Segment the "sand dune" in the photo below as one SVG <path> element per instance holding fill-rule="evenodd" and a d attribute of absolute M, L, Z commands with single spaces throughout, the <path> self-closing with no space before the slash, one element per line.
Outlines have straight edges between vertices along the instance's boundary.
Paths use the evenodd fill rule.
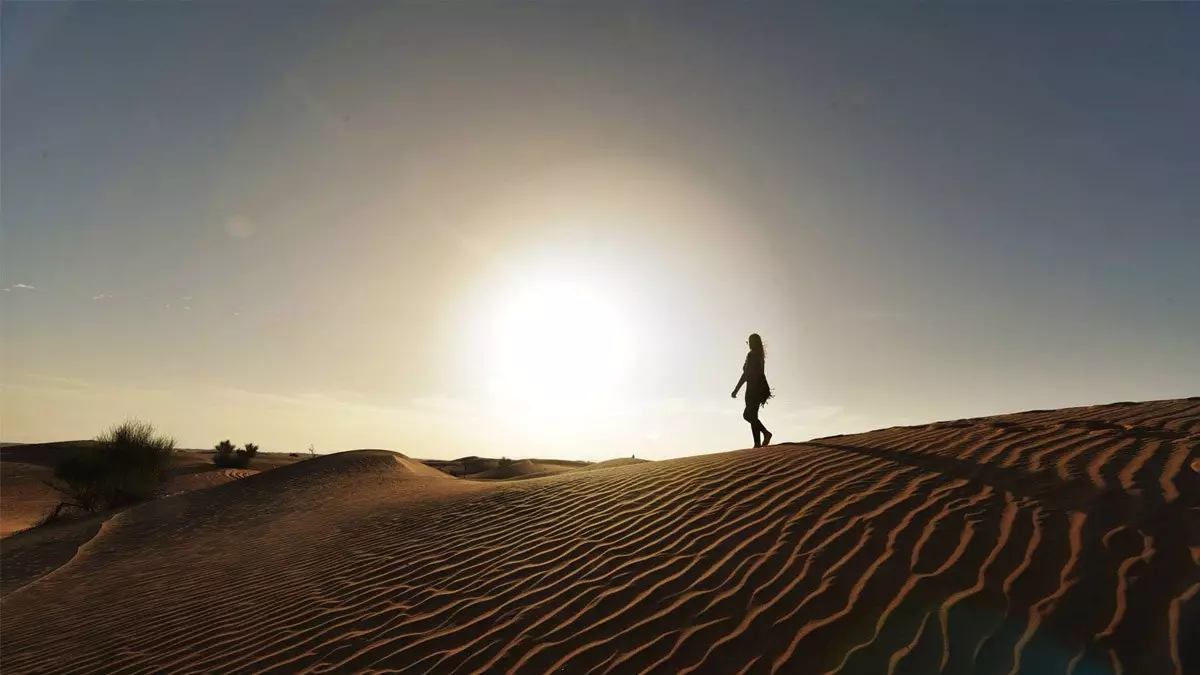
<path fill-rule="evenodd" d="M 647 462 L 650 460 L 632 458 L 616 458 L 616 459 L 601 461 L 583 468 L 590 470 L 639 464 Z"/>
<path fill-rule="evenodd" d="M 62 501 L 62 496 L 46 483 L 53 482 L 55 465 L 71 452 L 94 450 L 97 444 L 93 441 L 70 441 L 66 442 L 27 444 L 12 444 L 0 447 L 0 539 L 36 525 Z M 294 463 L 302 459 L 279 453 L 263 453 L 256 457 L 248 469 L 221 469 L 212 465 L 212 451 L 182 450 L 176 453 L 171 477 L 164 490 L 166 494 L 177 494 L 218 485 L 266 470 Z"/>
<path fill-rule="evenodd" d="M 327 456 L 133 508 L 105 521 L 68 562 L 0 599 L 4 672 L 136 672 L 675 673 L 1200 673 L 1200 480 L 1193 468 L 1200 453 L 1200 398 L 1027 413 L 891 429 L 761 449 L 582 471 L 520 481 L 462 481 L 392 452 L 364 451 Z"/>
<path fill-rule="evenodd" d="M 501 465 L 489 470 L 469 475 L 473 479 L 486 479 L 499 480 L 519 478 L 531 478 L 559 474 L 579 469 L 579 467 L 528 459 L 514 461 L 509 464 Z"/>
<path fill-rule="evenodd" d="M 0 447 L 0 537 L 4 537 L 35 525 L 61 501 L 61 496 L 46 483 L 54 477 L 53 467 L 71 452 L 94 448 L 96 444 L 92 441 L 70 441 L 66 442 L 27 444 L 10 444 Z"/>
<path fill-rule="evenodd" d="M 57 492 L 44 483 L 53 478 L 53 470 L 48 467 L 20 462 L 0 462 L 0 537 L 5 537 L 12 533 L 29 527 L 40 521 L 60 500 Z"/>

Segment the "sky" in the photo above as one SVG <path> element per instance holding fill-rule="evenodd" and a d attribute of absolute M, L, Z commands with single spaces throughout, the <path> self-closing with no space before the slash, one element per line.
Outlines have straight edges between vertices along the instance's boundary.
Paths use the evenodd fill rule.
<path fill-rule="evenodd" d="M 0 27 L 0 439 L 10 442 L 86 439 L 130 415 L 153 422 L 187 448 L 252 440 L 271 452 L 385 447 L 416 457 L 668 458 L 750 446 L 740 401 L 731 400 L 751 331 L 764 337 L 774 398 L 761 414 L 778 441 L 1014 411 L 1200 395 L 1200 6 L 1188 2 L 1145 5 L 839 7 L 753 3 L 464 5 L 358 1 L 353 3 L 3 3 Z"/>

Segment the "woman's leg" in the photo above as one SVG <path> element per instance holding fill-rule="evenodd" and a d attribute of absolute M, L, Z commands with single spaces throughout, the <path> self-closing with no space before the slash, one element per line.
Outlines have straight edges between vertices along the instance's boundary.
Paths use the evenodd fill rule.
<path fill-rule="evenodd" d="M 762 443 L 761 438 L 761 433 L 762 425 L 758 418 L 758 404 L 747 400 L 744 412 L 743 417 L 751 425 L 755 448 L 761 447 Z"/>

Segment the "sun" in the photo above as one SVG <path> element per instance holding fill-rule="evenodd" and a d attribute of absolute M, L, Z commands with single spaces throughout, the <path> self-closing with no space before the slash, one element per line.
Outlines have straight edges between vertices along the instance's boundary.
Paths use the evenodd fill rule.
<path fill-rule="evenodd" d="M 629 386 L 633 357 L 633 345 L 628 313 L 623 310 L 615 295 L 594 283 L 548 276 L 525 284 L 500 300 L 488 337 L 489 385 L 493 398 L 510 406 L 537 411 L 542 415 L 582 415 L 617 397 Z"/>

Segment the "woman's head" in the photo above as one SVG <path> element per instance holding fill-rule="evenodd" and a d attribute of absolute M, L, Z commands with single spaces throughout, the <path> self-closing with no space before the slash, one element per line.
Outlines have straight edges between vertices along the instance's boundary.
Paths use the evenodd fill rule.
<path fill-rule="evenodd" d="M 762 353 L 763 351 L 763 344 L 760 335 L 756 333 L 752 333 L 749 337 L 747 341 L 751 351 Z"/>

